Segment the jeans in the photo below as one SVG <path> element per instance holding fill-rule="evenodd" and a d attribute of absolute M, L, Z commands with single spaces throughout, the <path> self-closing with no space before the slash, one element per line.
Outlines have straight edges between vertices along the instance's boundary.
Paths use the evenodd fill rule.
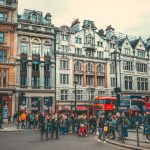
<path fill-rule="evenodd" d="M 119 137 L 119 139 L 122 140 L 123 136 L 123 130 L 122 126 L 123 128 L 122 124 L 120 124 L 117 126 L 117 130 Z"/>
<path fill-rule="evenodd" d="M 44 129 L 46 130 L 41 130 L 41 140 L 43 137 L 44 131 L 46 135 L 46 139 L 48 139 L 48 130 Z"/>
<path fill-rule="evenodd" d="M 22 125 L 20 126 L 23 128 L 25 128 L 25 123 L 24 125 L 25 121 L 26 120 L 21 120 Z"/>
<path fill-rule="evenodd" d="M 53 139 L 54 132 L 56 132 L 56 139 L 59 139 L 58 134 L 58 127 L 53 127 L 52 130 L 51 135 L 51 139 Z"/>
<path fill-rule="evenodd" d="M 105 140 L 105 135 L 104 128 L 99 128 L 99 138 L 97 139 L 102 139 L 102 135 L 103 137 L 104 142 Z"/>

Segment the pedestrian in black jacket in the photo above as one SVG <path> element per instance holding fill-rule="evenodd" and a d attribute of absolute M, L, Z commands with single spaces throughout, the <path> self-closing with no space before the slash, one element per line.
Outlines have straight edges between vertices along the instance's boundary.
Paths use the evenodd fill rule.
<path fill-rule="evenodd" d="M 43 139 L 43 135 L 45 132 L 46 136 L 47 141 L 49 139 L 48 136 L 48 119 L 49 119 L 47 115 L 43 116 L 44 115 L 39 116 L 41 117 L 40 123 L 41 135 L 41 141 Z"/>
<path fill-rule="evenodd" d="M 145 135 L 146 133 L 146 138 L 145 142 L 149 143 L 147 142 L 149 142 L 150 134 L 150 112 L 147 111 L 145 116 L 143 117 L 144 131 Z"/>
<path fill-rule="evenodd" d="M 52 118 L 51 122 L 52 126 L 51 139 L 53 139 L 54 132 L 56 132 L 56 139 L 59 139 L 58 135 L 59 123 L 58 117 L 56 113 L 54 117 L 53 115 Z"/>

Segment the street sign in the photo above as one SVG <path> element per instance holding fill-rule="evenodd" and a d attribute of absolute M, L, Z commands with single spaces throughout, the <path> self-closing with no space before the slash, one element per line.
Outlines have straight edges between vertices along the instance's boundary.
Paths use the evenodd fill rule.
<path fill-rule="evenodd" d="M 120 106 L 119 105 L 118 110 L 123 111 L 128 110 L 128 107 L 126 106 Z"/>

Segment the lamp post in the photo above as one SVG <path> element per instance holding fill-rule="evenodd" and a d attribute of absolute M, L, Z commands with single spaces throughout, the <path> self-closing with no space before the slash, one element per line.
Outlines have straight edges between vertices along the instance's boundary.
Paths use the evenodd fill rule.
<path fill-rule="evenodd" d="M 115 87 L 116 101 L 116 110 L 118 113 L 118 108 L 120 100 L 120 93 L 119 95 L 120 90 L 119 89 L 121 88 L 118 88 L 118 80 L 117 67 L 117 61 L 119 61 L 120 57 L 120 53 L 116 51 L 112 53 L 114 54 L 115 67 L 115 79 L 116 77 L 115 83 L 116 81 Z"/>
<path fill-rule="evenodd" d="M 75 87 L 75 115 L 77 111 L 77 104 L 76 93 L 76 89 L 77 81 L 72 82 L 74 83 Z"/>

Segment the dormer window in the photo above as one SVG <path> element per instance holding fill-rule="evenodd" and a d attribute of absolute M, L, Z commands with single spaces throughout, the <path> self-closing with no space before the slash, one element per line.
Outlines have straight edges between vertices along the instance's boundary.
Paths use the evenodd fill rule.
<path fill-rule="evenodd" d="M 38 18 L 39 17 L 35 14 L 32 14 L 32 21 L 37 22 Z"/>
<path fill-rule="evenodd" d="M 64 34 L 62 34 L 62 40 L 68 40 L 69 36 Z"/>
<path fill-rule="evenodd" d="M 137 56 L 140 57 L 146 58 L 145 57 L 145 52 L 143 51 L 138 50 L 137 52 Z"/>
<path fill-rule="evenodd" d="M 130 49 L 129 48 L 125 48 L 125 53 L 126 55 L 130 55 Z"/>

